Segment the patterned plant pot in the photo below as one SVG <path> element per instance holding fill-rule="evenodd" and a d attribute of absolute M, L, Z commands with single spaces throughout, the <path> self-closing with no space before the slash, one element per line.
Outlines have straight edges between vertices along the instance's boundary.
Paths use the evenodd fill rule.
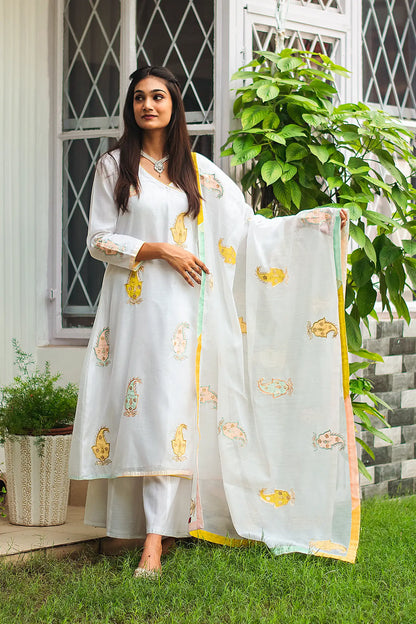
<path fill-rule="evenodd" d="M 53 430 L 52 435 L 46 435 L 43 454 L 39 457 L 39 448 L 35 442 L 37 438 L 33 436 L 14 436 L 6 439 L 4 444 L 7 482 L 8 519 L 11 524 L 27 526 L 51 526 L 63 524 L 66 518 L 69 488 L 68 463 L 72 434 L 58 435 Z"/>

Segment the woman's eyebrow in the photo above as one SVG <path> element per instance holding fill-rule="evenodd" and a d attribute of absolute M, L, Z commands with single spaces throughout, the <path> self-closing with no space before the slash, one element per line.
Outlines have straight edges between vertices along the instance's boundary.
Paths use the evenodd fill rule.
<path fill-rule="evenodd" d="M 165 93 L 167 92 L 162 89 L 153 89 L 149 92 L 151 93 L 160 92 Z M 139 93 L 144 93 L 144 91 L 138 89 L 134 91 L 134 94 Z"/>

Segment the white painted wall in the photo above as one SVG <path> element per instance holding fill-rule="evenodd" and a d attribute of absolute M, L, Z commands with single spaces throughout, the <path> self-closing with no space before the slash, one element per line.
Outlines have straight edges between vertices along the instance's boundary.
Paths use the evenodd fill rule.
<path fill-rule="evenodd" d="M 55 234 L 50 227 L 52 211 L 61 211 L 61 205 L 52 205 L 52 179 L 55 173 L 51 147 L 56 139 L 54 122 L 56 59 L 55 47 L 56 25 L 56 3 L 52 0 L 0 0 L 0 134 L 2 138 L 0 145 L 0 354 L 0 385 L 9 382 L 14 373 L 11 340 L 15 336 L 25 351 L 31 352 L 40 363 L 49 358 L 53 370 L 63 371 L 63 380 L 78 382 L 84 347 L 46 347 L 49 342 L 48 312 L 50 307 L 48 296 L 48 279 L 51 239 Z"/>
<path fill-rule="evenodd" d="M 0 7 L 0 120 L 1 128 L 0 213 L 0 385 L 12 377 L 12 360 L 11 338 L 15 336 L 26 350 L 34 351 L 37 344 L 47 341 L 47 318 L 45 314 L 45 299 L 47 284 L 49 201 L 49 130 L 50 108 L 50 76 L 48 40 L 49 0 L 16 0 L 9 2 L 2 0 Z"/>

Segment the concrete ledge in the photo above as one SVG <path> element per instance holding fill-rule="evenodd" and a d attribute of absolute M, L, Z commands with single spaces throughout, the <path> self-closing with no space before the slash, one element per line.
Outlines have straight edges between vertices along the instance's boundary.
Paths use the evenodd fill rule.
<path fill-rule="evenodd" d="M 0 556 L 6 560 L 23 561 L 26 555 L 38 551 L 52 550 L 53 554 L 63 556 L 72 552 L 78 552 L 86 546 L 96 548 L 98 553 L 100 546 L 99 540 L 106 537 L 105 529 L 84 525 L 84 507 L 68 507 L 67 521 L 63 525 L 48 527 L 28 527 L 9 524 L 7 518 L 0 518 Z"/>
<path fill-rule="evenodd" d="M 50 546 L 34 550 L 30 550 L 7 555 L 0 555 L 1 561 L 14 564 L 23 564 L 30 560 L 35 554 L 41 553 L 49 557 L 59 558 L 70 557 L 76 557 L 86 551 L 100 553 L 100 540 L 96 539 L 65 545 Z"/>
<path fill-rule="evenodd" d="M 119 539 L 107 537 L 105 529 L 84 525 L 84 507 L 71 505 L 68 509 L 67 521 L 62 525 L 51 527 L 27 527 L 10 524 L 6 518 L 0 518 L 0 560 L 18 564 L 25 562 L 36 553 L 41 553 L 49 557 L 55 557 L 76 556 L 86 551 L 107 555 L 117 555 L 123 552 L 137 549 L 142 547 L 144 539 Z"/>

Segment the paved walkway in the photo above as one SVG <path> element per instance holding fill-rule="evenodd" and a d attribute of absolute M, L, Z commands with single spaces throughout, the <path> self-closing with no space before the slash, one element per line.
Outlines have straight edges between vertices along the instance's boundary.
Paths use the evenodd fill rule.
<path fill-rule="evenodd" d="M 123 545 L 121 540 L 113 540 L 106 538 L 104 529 L 88 526 L 83 523 L 84 508 L 79 506 L 69 506 L 66 524 L 50 527 L 25 527 L 10 524 L 6 518 L 0 518 L 0 556 L 1 560 L 17 562 L 25 560 L 35 551 L 45 551 L 53 556 L 62 556 L 79 552 L 87 547 L 95 549 L 99 552 L 117 552 Z M 138 544 L 129 543 L 130 548 Z"/>

